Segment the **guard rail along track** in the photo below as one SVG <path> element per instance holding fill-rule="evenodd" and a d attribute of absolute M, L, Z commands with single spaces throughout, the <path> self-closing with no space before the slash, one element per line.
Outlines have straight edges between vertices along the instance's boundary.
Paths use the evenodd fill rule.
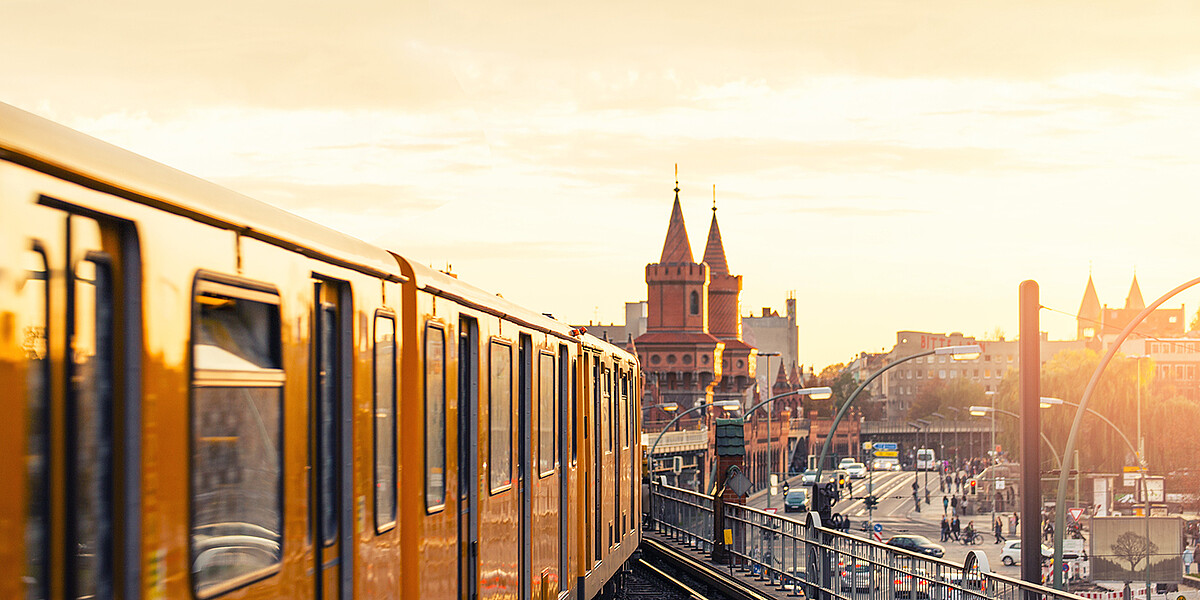
<path fill-rule="evenodd" d="M 1026 582 L 991 571 L 986 554 L 973 550 L 962 564 L 932 558 L 820 526 L 818 513 L 809 513 L 803 522 L 739 505 L 724 504 L 724 524 L 732 543 L 726 544 L 726 532 L 713 532 L 713 499 L 706 495 L 657 483 L 650 484 L 650 524 L 646 527 L 678 543 L 711 553 L 720 546 L 729 559 L 729 569 L 756 577 L 772 585 L 779 595 L 838 600 L 1084 600 L 1077 595 Z"/>

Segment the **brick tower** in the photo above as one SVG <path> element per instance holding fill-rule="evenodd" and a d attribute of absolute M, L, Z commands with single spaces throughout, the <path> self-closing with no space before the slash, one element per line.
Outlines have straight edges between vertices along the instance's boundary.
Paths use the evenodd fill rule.
<path fill-rule="evenodd" d="M 746 343 L 742 339 L 739 299 L 742 283 L 742 276 L 730 274 L 718 224 L 714 185 L 713 215 L 708 235 L 703 261 L 709 267 L 710 279 L 708 290 L 708 331 L 725 344 L 721 365 L 721 378 L 714 390 L 714 400 L 744 399 L 746 390 L 755 382 L 756 358 L 757 350 Z"/>
<path fill-rule="evenodd" d="M 677 180 L 675 190 L 675 198 L 660 261 L 645 266 L 645 278 L 648 288 L 648 309 L 647 332 L 633 340 L 646 378 L 645 386 L 657 404 L 675 402 L 681 411 L 711 400 L 714 386 L 722 378 L 722 361 L 725 344 L 709 332 L 708 322 L 710 266 L 706 264 L 694 262 L 681 208 Z M 705 411 L 698 411 L 680 420 L 683 428 L 692 428 Z"/>

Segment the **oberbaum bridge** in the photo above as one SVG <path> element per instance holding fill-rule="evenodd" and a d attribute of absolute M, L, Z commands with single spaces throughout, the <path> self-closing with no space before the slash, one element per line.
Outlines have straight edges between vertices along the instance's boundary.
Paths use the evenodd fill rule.
<path fill-rule="evenodd" d="M 995 572 L 985 552 L 970 549 L 960 563 L 883 543 L 877 523 L 873 535 L 851 535 L 846 517 L 835 511 L 840 502 L 855 501 L 874 509 L 880 498 L 843 498 L 840 483 L 825 476 L 839 456 L 861 457 L 864 442 L 881 458 L 906 459 L 913 448 L 945 448 L 948 439 L 954 456 L 985 456 L 995 443 L 996 420 L 988 424 L 936 414 L 938 421 L 868 423 L 852 409 L 860 393 L 885 372 L 909 360 L 935 355 L 963 358 L 978 356 L 979 345 L 930 348 L 893 360 L 864 378 L 832 419 L 791 418 L 801 397 L 829 398 L 830 388 L 801 388 L 799 378 L 778 377 L 769 397 L 747 408 L 756 349 L 742 341 L 737 309 L 742 278 L 729 273 L 717 224 L 715 208 L 703 260 L 693 261 L 675 188 L 676 198 L 660 262 L 646 266 L 649 311 L 645 333 L 629 341 L 628 348 L 638 354 L 645 375 L 643 417 L 647 475 L 643 482 L 644 534 L 641 549 L 727 597 L 752 598 L 785 597 L 938 600 L 1084 598 L 1068 592 L 1062 569 L 1051 567 L 1049 577 L 1043 574 L 1042 527 L 1021 527 L 1020 578 Z M 1005 475 L 1016 486 L 1021 523 L 1042 524 L 1042 485 L 1040 467 L 1040 343 L 1038 286 L 1028 280 L 1020 285 L 1019 392 L 1021 412 L 1017 416 L 1021 464 Z M 797 471 L 801 465 L 817 471 L 807 489 L 809 501 L 797 519 L 746 505 L 754 483 L 766 481 L 768 503 L 775 473 Z M 1082 415 L 1096 382 L 1126 336 L 1163 301 L 1200 282 L 1198 278 L 1165 295 L 1132 320 L 1101 362 L 1081 400 L 1063 456 L 1072 456 Z M 1063 540 L 1068 469 L 1059 469 L 1052 565 L 1064 565 Z M 917 484 L 913 483 L 913 499 L 919 508 Z"/>

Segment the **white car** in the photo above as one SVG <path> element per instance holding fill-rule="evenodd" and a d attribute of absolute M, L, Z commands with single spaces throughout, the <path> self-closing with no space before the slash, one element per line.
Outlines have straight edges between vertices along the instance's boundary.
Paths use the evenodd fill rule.
<path fill-rule="evenodd" d="M 867 470 L 864 464 L 857 462 L 847 464 L 844 468 L 852 479 L 861 479 L 865 478 L 867 474 Z"/>
<path fill-rule="evenodd" d="M 1021 561 L 1021 540 L 1016 539 L 1006 541 L 1000 553 L 1002 563 L 1007 566 L 1019 565 Z M 1043 562 L 1050 560 L 1053 555 L 1053 548 L 1043 544 L 1041 547 L 1041 554 Z M 1064 560 L 1073 560 L 1078 558 L 1077 554 L 1073 552 L 1064 552 Z"/>

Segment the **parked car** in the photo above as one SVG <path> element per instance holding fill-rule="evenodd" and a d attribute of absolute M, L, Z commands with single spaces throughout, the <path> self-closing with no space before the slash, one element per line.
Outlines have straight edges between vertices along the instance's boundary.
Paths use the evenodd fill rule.
<path fill-rule="evenodd" d="M 939 558 L 945 555 L 945 551 L 944 546 L 934 543 L 924 536 L 918 535 L 905 534 L 893 536 L 885 543 L 889 545 Z"/>
<path fill-rule="evenodd" d="M 1019 565 L 1021 561 L 1021 540 L 1017 539 L 1005 541 L 1000 554 L 1002 563 L 1007 566 Z M 1052 560 L 1053 554 L 1053 548 L 1044 544 L 1040 547 L 1043 565 Z M 1064 560 L 1075 560 L 1079 558 L 1078 553 L 1064 551 L 1063 556 Z"/>
<path fill-rule="evenodd" d="M 840 586 L 842 591 L 872 592 L 875 587 L 874 576 L 874 571 L 869 564 L 863 563 L 852 565 L 840 565 Z"/>
<path fill-rule="evenodd" d="M 931 580 L 924 569 L 916 569 L 909 573 L 897 573 L 893 581 L 892 597 L 897 599 L 914 600 L 928 600 L 931 596 L 930 591 L 933 586 Z"/>
<path fill-rule="evenodd" d="M 866 477 L 867 473 L 866 466 L 856 461 L 845 466 L 844 468 L 852 479 L 862 479 Z"/>
<path fill-rule="evenodd" d="M 785 512 L 795 512 L 807 510 L 807 492 L 804 490 L 789 490 L 785 496 L 784 504 Z"/>

